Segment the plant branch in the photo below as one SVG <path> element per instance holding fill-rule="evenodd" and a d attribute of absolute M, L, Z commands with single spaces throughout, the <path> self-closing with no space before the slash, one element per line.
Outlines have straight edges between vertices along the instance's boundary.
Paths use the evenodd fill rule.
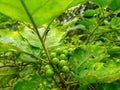
<path fill-rule="evenodd" d="M 42 39 L 44 39 L 44 42 L 49 31 L 49 28 L 53 21 L 53 19 L 47 26 L 43 34 Z"/>
<path fill-rule="evenodd" d="M 13 64 L 14 65 L 8 65 L 0 66 L 0 68 L 7 67 L 15 67 L 22 66 L 26 66 L 32 63 L 33 62 L 30 62 L 22 65 L 20 64 L 17 65 Z"/>
<path fill-rule="evenodd" d="M 47 49 L 45 44 L 44 41 L 39 33 L 38 29 L 33 19 L 26 6 L 23 0 L 20 0 L 20 1 L 26 12 L 32 24 L 37 35 L 40 41 L 45 52 L 48 58 L 49 62 L 53 68 L 54 70 L 59 76 L 64 85 L 66 86 L 65 81 L 60 74 L 58 69 L 57 68 L 57 67 L 52 64 L 51 59 L 49 54 L 48 49 Z"/>
<path fill-rule="evenodd" d="M 97 29 L 99 25 L 96 25 L 95 27 L 90 34 L 87 39 L 85 43 L 87 45 L 89 42 L 91 38 Z"/>
<path fill-rule="evenodd" d="M 50 56 L 44 42 L 40 34 L 39 33 L 38 29 L 33 19 L 26 6 L 24 2 L 22 1 L 24 0 L 20 0 L 22 5 L 23 5 L 24 8 L 32 24 L 37 35 L 39 39 L 42 44 L 44 50 L 48 58 L 48 60 L 50 60 Z"/>
<path fill-rule="evenodd" d="M 71 84 L 78 83 L 78 81 L 68 81 L 70 82 L 66 82 L 66 84 Z"/>
<path fill-rule="evenodd" d="M 24 51 L 22 52 L 33 57 L 36 59 L 41 60 L 42 62 L 49 63 L 43 59 L 32 54 Z"/>
<path fill-rule="evenodd" d="M 20 0 L 22 5 L 23 5 L 24 8 L 32 24 L 37 35 L 41 43 L 46 54 L 48 58 L 48 60 L 50 60 L 50 56 L 44 42 L 40 34 L 39 33 L 38 29 L 33 19 L 26 6 L 24 2 L 22 1 L 24 0 Z"/>

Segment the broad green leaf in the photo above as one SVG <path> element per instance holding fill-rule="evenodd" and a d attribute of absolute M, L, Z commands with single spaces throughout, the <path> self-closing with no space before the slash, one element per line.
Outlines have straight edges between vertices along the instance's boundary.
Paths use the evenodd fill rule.
<path fill-rule="evenodd" d="M 36 68 L 32 66 L 34 65 L 26 65 L 28 66 L 24 67 L 24 69 L 22 69 L 19 73 L 20 77 L 24 77 L 25 76 L 30 75 L 30 74 L 35 72 L 34 68 Z"/>
<path fill-rule="evenodd" d="M 1 76 L 4 75 L 2 76 L 7 75 L 15 74 L 17 70 L 17 68 L 15 67 L 4 67 L 0 68 L 0 74 Z"/>
<path fill-rule="evenodd" d="M 34 73 L 30 75 L 27 75 L 27 76 L 23 78 L 18 80 L 14 86 L 14 90 L 37 90 L 35 89 L 40 90 L 46 90 L 51 89 L 51 85 L 52 83 L 51 78 L 49 81 L 48 78 L 41 74 L 40 76 L 38 73 Z"/>
<path fill-rule="evenodd" d="M 118 64 L 111 63 L 111 65 L 106 63 L 104 63 L 104 64 L 101 68 L 96 70 L 97 69 L 92 70 L 88 69 L 84 70 L 83 69 L 80 75 L 79 74 L 80 82 L 81 80 L 84 84 L 84 82 L 87 83 L 91 83 L 100 82 L 109 83 L 117 80 L 120 79 L 119 74 L 120 76 L 120 70 L 119 72 L 120 68 L 120 67 L 117 66 Z"/>
<path fill-rule="evenodd" d="M 60 0 L 62 1 L 54 0 L 38 0 L 40 1 L 36 0 L 23 0 L 23 1 L 29 12 L 35 22 L 36 25 L 39 26 L 45 23 L 47 23 L 54 19 L 54 18 L 62 13 L 74 0 Z M 12 0 L 12 3 L 11 0 L 6 0 L 8 1 L 2 0 L 0 0 L 0 7 L 1 5 L 0 12 L 1 12 L 9 16 L 18 20 L 20 20 L 28 22 L 32 23 L 31 22 L 21 2 L 21 0 Z"/>
<path fill-rule="evenodd" d="M 24 29 L 20 31 L 20 33 L 25 40 L 26 38 L 26 41 L 28 41 L 30 45 L 36 47 L 37 48 L 41 48 L 41 46 L 42 48 L 41 43 L 37 36 L 33 31 L 26 27 Z M 31 39 L 31 37 L 32 37 L 32 38 Z"/>
<path fill-rule="evenodd" d="M 35 34 L 30 30 L 27 28 L 28 29 L 24 28 L 26 29 L 19 28 L 21 29 L 19 32 L 17 31 L 1 30 L 0 33 L 0 37 L 1 35 L 0 41 L 1 45 L 0 47 L 0 51 L 5 51 L 3 50 L 8 51 L 10 49 L 14 49 L 14 50 L 23 52 L 24 51 L 30 53 L 39 55 L 38 54 L 41 47 L 41 44 L 39 40 Z M 2 44 L 3 42 L 3 46 Z M 4 45 L 5 44 L 7 45 Z"/>
<path fill-rule="evenodd" d="M 46 44 L 48 47 L 52 47 L 56 46 L 60 44 L 60 39 L 61 41 L 63 34 L 64 36 L 64 31 L 58 28 L 52 28 L 54 29 L 50 30 L 47 36 L 46 40 Z"/>
<path fill-rule="evenodd" d="M 109 7 L 110 10 L 115 11 L 119 9 L 120 9 L 120 0 L 112 0 L 108 7 Z"/>
<path fill-rule="evenodd" d="M 94 9 L 90 9 L 86 10 L 83 14 L 85 15 L 83 16 L 89 16 L 87 17 L 91 16 L 94 16 L 98 14 L 99 13 L 99 9 L 93 10 Z"/>
<path fill-rule="evenodd" d="M 93 30 L 93 29 L 97 24 L 97 20 L 94 18 L 90 18 L 92 19 L 87 19 L 78 21 L 78 23 L 84 26 L 86 26 L 84 27 L 88 30 Z"/>
<path fill-rule="evenodd" d="M 111 57 L 115 57 L 120 59 L 120 47 L 115 46 L 111 48 L 108 50 L 108 54 L 109 53 Z"/>
<path fill-rule="evenodd" d="M 119 26 L 118 27 L 120 26 L 120 17 L 116 17 L 112 18 L 112 19 L 110 23 L 111 27 Z"/>
<path fill-rule="evenodd" d="M 8 21 L 9 17 L 5 16 L 4 14 L 0 13 L 0 25 L 1 27 L 1 23 Z"/>
<path fill-rule="evenodd" d="M 33 57 L 27 54 L 23 53 L 22 52 L 19 56 L 19 59 L 24 62 L 33 62 L 33 63 L 37 62 L 36 58 Z"/>
<path fill-rule="evenodd" d="M 78 4 L 80 4 L 86 2 L 88 0 L 76 0 L 72 2 L 69 6 L 70 7 L 72 7 Z"/>
<path fill-rule="evenodd" d="M 4 51 L 3 52 L 11 50 L 11 51 L 14 50 L 18 52 L 21 52 L 20 48 L 17 47 L 13 45 L 7 43 L 1 42 L 0 43 L 0 51 Z"/>
<path fill-rule="evenodd" d="M 105 48 L 93 45 L 89 45 L 91 46 L 87 45 L 89 46 L 81 45 L 80 47 L 76 49 L 73 55 L 70 60 L 71 66 L 71 68 L 75 70 L 76 73 L 80 73 L 80 71 L 86 69 L 84 68 L 89 68 L 91 64 L 95 64 L 95 63 L 100 61 L 105 57 L 107 57 L 107 54 L 105 52 Z M 75 67 L 77 68 L 72 68 Z"/>
<path fill-rule="evenodd" d="M 37 87 L 42 80 L 42 77 L 41 76 L 37 74 L 32 74 L 34 75 L 31 75 L 25 78 L 18 80 L 14 86 L 14 90 L 34 90 L 36 87 L 37 89 Z"/>
<path fill-rule="evenodd" d="M 88 45 L 90 46 L 82 46 L 76 49 L 71 59 L 70 58 L 71 65 L 70 65 L 72 70 L 74 71 L 73 76 L 83 84 L 95 83 L 97 82 L 102 83 L 100 82 L 109 83 L 120 79 L 120 67 L 120 63 L 119 59 L 109 59 L 109 55 L 107 53 L 105 48 L 98 46 L 92 45 Z M 117 48 L 110 49 L 109 52 L 110 55 L 119 55 L 119 47 L 115 47 Z M 75 67 L 77 68 L 74 68 Z"/>
<path fill-rule="evenodd" d="M 99 85 L 97 85 L 95 89 L 98 90 L 115 90 L 113 89 L 118 90 L 120 89 L 119 85 L 120 87 L 120 82 L 118 81 L 110 83 L 106 83 Z M 111 88 L 111 86 L 112 86 L 112 87 Z"/>
<path fill-rule="evenodd" d="M 91 83 L 96 82 L 96 81 L 98 77 L 96 78 L 95 74 L 99 72 L 96 71 L 99 71 L 103 69 L 104 63 L 100 62 L 102 60 L 107 57 L 108 57 L 107 52 L 106 54 L 106 49 L 103 47 L 92 45 L 86 45 L 88 46 L 81 45 L 80 47 L 76 49 L 73 55 L 70 60 L 71 65 L 70 65 L 72 70 L 74 71 L 77 76 L 74 77 L 79 78 L 80 82 L 87 83 Z M 74 68 L 75 67 L 77 68 Z"/>
<path fill-rule="evenodd" d="M 72 26 L 80 19 L 77 17 L 75 18 L 71 20 L 70 20 L 63 25 L 62 28 L 67 29 L 67 28 Z"/>
<path fill-rule="evenodd" d="M 87 68 L 83 70 L 83 68 L 79 74 L 73 73 L 73 75 L 78 81 L 78 78 L 80 82 L 85 85 L 87 84 L 94 83 L 110 83 L 114 81 L 119 80 L 120 79 L 119 75 L 120 77 L 120 70 L 119 72 L 120 69 L 119 64 L 120 66 L 120 62 L 116 62 L 116 60 L 112 60 L 112 61 L 111 63 L 110 59 L 105 59 L 108 61 L 105 63 L 99 62 L 101 63 L 96 63 L 96 67 L 95 64 L 95 63 L 89 66 L 89 67 L 94 66 L 95 66 L 94 69 Z"/>
<path fill-rule="evenodd" d="M 22 39 L 18 32 L 16 31 L 5 30 L 1 30 L 0 33 L 1 36 L 0 41 L 1 42 L 7 43 L 13 45 L 17 47 L 17 45 L 15 45 L 21 43 L 22 41 Z M 19 46 L 19 48 L 20 48 L 20 47 Z M 20 41 L 21 41 L 21 42 L 20 42 Z"/>
<path fill-rule="evenodd" d="M 6 86 L 10 80 L 15 78 L 17 76 L 15 74 L 11 74 L 9 75 L 5 75 L 1 76 L 0 74 L 0 90 L 1 88 L 2 87 L 6 87 Z M 2 90 L 3 90 L 3 89 L 2 88 Z"/>
<path fill-rule="evenodd" d="M 17 73 L 17 68 L 15 67 L 4 67 L 0 68 L 0 87 L 2 87 L 6 86 L 6 85 L 10 80 L 14 78 L 16 73 Z"/>

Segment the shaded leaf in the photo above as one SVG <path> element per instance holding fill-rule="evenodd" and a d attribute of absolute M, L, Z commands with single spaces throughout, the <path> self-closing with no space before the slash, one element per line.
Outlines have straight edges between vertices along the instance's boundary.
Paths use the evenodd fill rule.
<path fill-rule="evenodd" d="M 90 9 L 89 11 L 89 9 L 87 10 L 83 13 L 85 17 L 86 16 L 94 16 L 98 14 L 99 13 L 99 9 L 93 10 Z"/>
<path fill-rule="evenodd" d="M 108 54 L 109 53 L 111 57 L 115 57 L 120 59 L 120 47 L 115 46 L 113 47 L 112 48 L 108 50 Z"/>
<path fill-rule="evenodd" d="M 38 88 L 42 90 L 45 90 L 49 88 L 50 90 L 51 85 L 50 87 L 51 83 L 51 82 L 47 80 L 47 78 L 42 74 L 40 75 L 36 73 L 32 73 L 34 74 L 29 75 L 22 79 L 18 80 L 14 86 L 14 90 L 34 90 Z"/>
<path fill-rule="evenodd" d="M 109 7 L 110 10 L 115 11 L 119 9 L 120 9 L 120 0 L 112 0 L 108 7 Z"/>
<path fill-rule="evenodd" d="M 10 80 L 14 78 L 16 73 L 17 73 L 17 68 L 15 67 L 3 67 L 1 68 L 0 69 L 0 87 L 6 86 L 6 85 Z"/>
<path fill-rule="evenodd" d="M 89 0 L 102 7 L 103 7 L 107 6 L 111 1 L 112 0 Z"/>
<path fill-rule="evenodd" d="M 27 54 L 23 53 L 21 53 L 19 57 L 21 61 L 22 60 L 24 62 L 36 62 L 36 59 Z"/>
<path fill-rule="evenodd" d="M 34 65 L 27 65 L 26 67 L 19 72 L 20 77 L 23 77 L 28 75 L 34 72 L 34 68 L 36 68 L 32 66 Z"/>
<path fill-rule="evenodd" d="M 114 19 L 113 17 L 110 23 L 110 24 L 112 27 L 119 26 L 120 26 L 120 17 L 114 17 Z"/>
<path fill-rule="evenodd" d="M 18 52 L 21 52 L 21 49 L 13 45 L 7 43 L 1 42 L 0 43 L 0 51 L 4 52 L 7 51 L 11 50 L 12 51 L 13 50 L 14 52 L 14 50 Z"/>

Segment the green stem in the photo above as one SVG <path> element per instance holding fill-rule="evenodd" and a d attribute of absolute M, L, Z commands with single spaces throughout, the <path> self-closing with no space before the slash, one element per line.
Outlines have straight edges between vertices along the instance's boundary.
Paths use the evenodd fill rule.
<path fill-rule="evenodd" d="M 32 54 L 24 51 L 22 52 L 33 57 L 34 58 L 39 60 L 45 63 L 49 63 L 43 59 Z"/>
<path fill-rule="evenodd" d="M 71 84 L 78 83 L 78 81 L 68 81 L 70 82 L 66 82 L 66 84 Z"/>
<path fill-rule="evenodd" d="M 32 24 L 37 35 L 40 41 L 45 52 L 48 58 L 49 62 L 53 68 L 54 70 L 58 75 L 65 86 L 66 86 L 65 81 L 60 74 L 59 69 L 58 71 L 57 67 L 52 64 L 51 59 L 49 54 L 48 49 L 47 49 L 45 44 L 44 41 L 39 33 L 39 32 L 35 23 L 33 19 L 26 6 L 23 0 L 20 0 L 20 1 L 26 12 Z"/>
<path fill-rule="evenodd" d="M 26 66 L 31 64 L 31 62 L 29 63 L 27 63 L 23 65 L 17 64 L 19 65 L 13 65 L 15 64 L 11 65 L 6 65 L 0 66 L 0 68 L 7 67 L 17 67 L 22 66 Z"/>
<path fill-rule="evenodd" d="M 42 39 L 44 39 L 44 42 L 49 31 L 50 25 L 52 24 L 53 20 L 48 24 L 48 25 L 45 30 L 43 34 Z"/>
<path fill-rule="evenodd" d="M 97 29 L 99 25 L 96 25 L 95 27 L 90 34 L 87 39 L 85 43 L 87 45 L 89 42 L 91 38 Z"/>
<path fill-rule="evenodd" d="M 48 58 L 48 60 L 50 60 L 50 56 L 44 42 L 40 34 L 39 33 L 39 32 L 35 23 L 33 19 L 26 6 L 24 2 L 22 1 L 24 0 L 20 0 L 22 5 L 23 5 L 24 8 L 32 24 L 37 35 L 39 39 L 42 44 L 44 50 Z"/>

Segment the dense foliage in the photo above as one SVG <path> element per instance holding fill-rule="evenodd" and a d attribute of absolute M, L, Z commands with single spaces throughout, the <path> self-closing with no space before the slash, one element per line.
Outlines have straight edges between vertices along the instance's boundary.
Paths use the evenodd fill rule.
<path fill-rule="evenodd" d="M 0 90 L 120 90 L 120 0 L 11 0 L 0 0 L 0 62 Z"/>

